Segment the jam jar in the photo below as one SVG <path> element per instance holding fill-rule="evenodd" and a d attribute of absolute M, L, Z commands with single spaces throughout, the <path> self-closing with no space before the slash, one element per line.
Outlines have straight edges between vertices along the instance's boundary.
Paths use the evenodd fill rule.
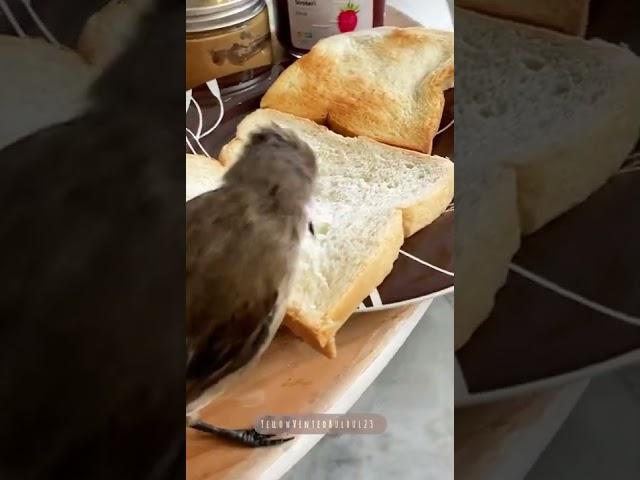
<path fill-rule="evenodd" d="M 293 55 L 298 57 L 307 52 L 321 39 L 337 34 L 380 26 L 384 24 L 385 0 L 345 0 L 341 1 L 329 0 L 274 0 L 275 4 L 277 37 L 280 43 Z"/>
<path fill-rule="evenodd" d="M 190 89 L 212 79 L 217 79 L 221 88 L 242 84 L 269 72 L 273 59 L 273 55 L 268 12 L 265 0 L 186 0 L 186 88 Z"/>

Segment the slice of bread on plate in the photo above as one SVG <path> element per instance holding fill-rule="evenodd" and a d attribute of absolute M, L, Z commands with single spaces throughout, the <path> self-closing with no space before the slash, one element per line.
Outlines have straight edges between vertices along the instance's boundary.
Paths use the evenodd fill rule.
<path fill-rule="evenodd" d="M 224 166 L 214 159 L 203 156 L 190 154 L 186 154 L 186 202 L 204 193 L 217 189 L 222 183 L 222 178 L 226 170 Z"/>
<path fill-rule="evenodd" d="M 98 71 L 87 63 L 81 56 L 71 49 L 49 43 L 41 38 L 19 37 L 8 35 L 0 35 L 0 56 L 2 63 L 0 78 L 0 117 L 2 126 L 0 130 L 0 149 L 43 128 L 67 121 L 82 114 L 90 104 L 87 92 Z"/>
<path fill-rule="evenodd" d="M 334 318 L 348 318 L 360 301 L 370 293 L 372 287 L 382 282 L 390 271 L 404 240 L 402 225 L 402 214 L 400 210 L 380 210 L 373 208 L 356 216 L 351 206 L 335 202 L 316 200 L 313 209 L 315 238 L 306 236 L 302 245 L 299 264 L 295 279 L 296 287 L 291 294 L 286 325 L 296 334 L 312 346 L 332 357 L 336 356 L 335 335 L 341 324 L 327 320 Z M 187 201 L 203 193 L 214 190 L 221 186 L 226 168 L 216 161 L 206 157 L 186 154 L 186 179 Z M 314 317 L 312 325 L 302 319 Z"/>
<path fill-rule="evenodd" d="M 623 163 L 640 135 L 640 59 L 627 49 L 598 40 L 589 41 L 549 30 L 498 19 L 456 8 L 457 42 L 457 59 L 463 67 L 458 69 L 458 95 L 456 101 L 456 222 L 456 287 L 455 348 L 460 348 L 491 312 L 496 294 L 506 279 L 510 260 L 519 246 L 519 237 L 533 232 L 581 202 L 605 183 Z"/>
<path fill-rule="evenodd" d="M 456 0 L 456 6 L 473 10 L 481 13 L 547 28 L 574 35 L 584 36 L 587 28 L 589 13 L 590 0 Z"/>
<path fill-rule="evenodd" d="M 237 127 L 236 138 L 222 148 L 219 159 L 224 166 L 233 163 L 241 152 L 244 142 L 252 131 L 274 123 L 292 130 L 312 148 L 319 161 L 319 176 L 316 198 L 328 201 L 336 201 L 356 207 L 374 205 L 382 209 L 402 209 L 405 236 L 409 236 L 431 223 L 446 209 L 453 196 L 453 163 L 444 157 L 432 156 L 384 145 L 364 137 L 345 137 L 311 121 L 269 109 L 258 109 L 244 119 Z"/>
<path fill-rule="evenodd" d="M 313 149 L 318 161 L 319 175 L 311 209 L 311 217 L 316 235 L 305 239 L 302 245 L 300 262 L 294 278 L 288 313 L 285 323 L 293 332 L 330 357 L 336 357 L 335 334 L 372 290 L 390 273 L 405 238 L 429 224 L 444 212 L 453 197 L 453 164 L 447 159 L 388 146 L 363 137 L 353 138 L 341 136 L 314 122 L 272 110 L 260 109 L 249 115 L 239 124 L 235 138 L 222 149 L 219 161 L 228 166 L 240 156 L 245 141 L 253 131 L 273 123 L 292 130 Z"/>
<path fill-rule="evenodd" d="M 384 143 L 427 153 L 431 152 L 433 139 L 439 128 L 444 106 L 444 91 L 453 87 L 454 66 L 453 59 L 453 33 L 417 27 L 405 28 L 381 27 L 333 36 L 320 41 L 304 56 L 284 71 L 266 93 L 261 102 L 261 107 L 275 109 L 310 119 L 346 136 L 365 136 Z"/>
<path fill-rule="evenodd" d="M 544 29 L 498 19 L 457 8 L 455 14 L 459 33 L 456 54 L 461 66 L 457 73 L 458 91 L 456 102 L 456 163 L 461 170 L 477 162 L 487 166 L 505 165 L 514 169 L 517 180 L 520 220 L 524 234 L 532 233 L 551 220 L 584 200 L 604 183 L 619 168 L 634 146 L 640 133 L 640 59 L 628 49 L 599 40 L 586 40 Z"/>
<path fill-rule="evenodd" d="M 331 358 L 337 357 L 336 333 L 375 287 L 381 283 L 391 271 L 404 241 L 401 210 L 370 207 L 355 212 L 352 205 L 317 199 L 312 212 L 315 236 L 307 236 L 303 242 L 285 319 L 286 326 L 309 344 Z"/>
<path fill-rule="evenodd" d="M 482 322 L 489 316 L 494 304 L 495 294 L 506 281 L 510 262 L 520 245 L 521 232 L 518 215 L 516 191 L 516 177 L 514 171 L 508 167 L 486 168 L 479 166 L 475 169 L 458 167 L 455 196 L 457 229 L 454 241 L 456 269 L 456 284 L 454 341 L 456 350 L 463 346 Z"/>
<path fill-rule="evenodd" d="M 97 66 L 104 67 L 111 63 L 124 49 L 134 36 L 142 13 L 152 4 L 152 0 L 112 0 L 89 18 L 81 31 L 78 41 L 78 51 L 84 56 L 87 61 Z"/>

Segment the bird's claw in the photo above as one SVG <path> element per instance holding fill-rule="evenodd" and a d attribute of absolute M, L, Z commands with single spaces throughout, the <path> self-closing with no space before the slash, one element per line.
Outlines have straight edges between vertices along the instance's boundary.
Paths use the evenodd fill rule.
<path fill-rule="evenodd" d="M 242 443 L 248 446 L 255 447 L 269 446 L 278 445 L 287 442 L 293 439 L 293 437 L 285 437 L 287 438 L 278 437 L 274 434 L 265 434 L 257 432 L 253 427 L 252 429 L 242 430 L 235 430 L 239 433 Z"/>
<path fill-rule="evenodd" d="M 278 437 L 274 434 L 265 434 L 257 432 L 254 428 L 246 429 L 238 429 L 234 430 L 221 428 L 201 421 L 196 421 L 188 425 L 194 429 L 206 433 L 212 434 L 250 447 L 258 447 L 279 445 L 291 440 L 295 437 L 285 437 L 287 438 Z"/>

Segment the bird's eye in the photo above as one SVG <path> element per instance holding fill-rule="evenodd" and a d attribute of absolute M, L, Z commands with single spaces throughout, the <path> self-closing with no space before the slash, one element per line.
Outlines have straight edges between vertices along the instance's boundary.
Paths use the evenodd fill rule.
<path fill-rule="evenodd" d="M 308 228 L 311 235 L 315 237 L 315 232 L 314 227 L 312 222 L 310 221 L 308 224 Z"/>

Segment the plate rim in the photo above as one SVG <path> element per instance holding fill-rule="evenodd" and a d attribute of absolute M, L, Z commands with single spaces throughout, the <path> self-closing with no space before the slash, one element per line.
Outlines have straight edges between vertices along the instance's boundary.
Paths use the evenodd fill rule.
<path fill-rule="evenodd" d="M 454 396 L 454 408 L 464 408 L 494 402 L 529 394 L 555 387 L 559 387 L 575 381 L 600 375 L 634 363 L 640 363 L 640 348 L 636 348 L 627 352 L 613 356 L 605 360 L 566 372 L 525 383 L 474 393 L 466 391 L 461 395 L 456 392 Z M 460 369 L 461 380 L 465 380 Z"/>
<path fill-rule="evenodd" d="M 448 287 L 420 296 L 378 306 L 366 307 L 362 309 L 358 309 L 353 313 L 357 314 L 363 314 L 387 310 L 407 306 L 424 301 L 434 299 L 454 292 L 455 284 Z"/>

